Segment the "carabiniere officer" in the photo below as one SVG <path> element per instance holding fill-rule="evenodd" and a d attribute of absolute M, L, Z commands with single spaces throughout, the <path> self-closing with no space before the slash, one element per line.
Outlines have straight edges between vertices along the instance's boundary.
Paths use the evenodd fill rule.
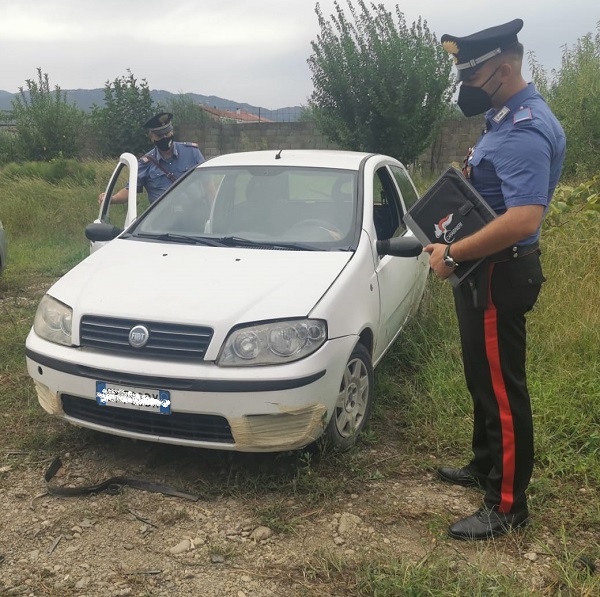
<path fill-rule="evenodd" d="M 441 467 L 438 472 L 442 481 L 464 486 L 479 486 L 485 490 L 482 508 L 449 526 L 449 536 L 456 539 L 488 539 L 526 525 L 530 521 L 526 493 L 533 469 L 533 426 L 530 400 L 526 380 L 526 314 L 535 304 L 544 279 L 540 262 L 539 240 L 542 221 L 559 179 L 565 154 L 565 135 L 559 123 L 533 84 L 525 82 L 522 73 L 523 47 L 516 36 L 524 24 L 520 18 L 464 37 L 442 35 L 442 47 L 453 57 L 460 82 L 458 105 L 466 117 L 485 113 L 485 129 L 468 157 L 465 172 L 470 175 L 470 181 L 497 214 L 497 218 L 477 232 L 450 245 L 432 244 L 424 248 L 430 255 L 430 266 L 440 278 L 446 279 L 459 263 L 487 258 L 473 273 L 475 279 L 454 288 L 455 307 L 458 319 L 466 384 L 473 400 L 474 422 L 472 441 L 473 455 L 469 463 L 459 468 Z M 471 288 L 473 284 L 487 291 L 487 300 L 475 305 Z"/>
<path fill-rule="evenodd" d="M 165 112 L 160 112 L 151 118 L 143 125 L 148 131 L 148 136 L 154 145 L 153 149 L 148 152 L 139 160 L 138 165 L 137 192 L 141 192 L 145 188 L 148 194 L 149 203 L 151 204 L 159 198 L 178 178 L 197 165 L 205 161 L 196 143 L 186 142 L 175 142 L 172 122 L 173 114 Z M 128 198 L 128 188 L 125 187 L 110 197 L 112 203 L 125 203 Z M 104 193 L 100 193 L 98 200 L 100 204 L 104 199 Z"/>

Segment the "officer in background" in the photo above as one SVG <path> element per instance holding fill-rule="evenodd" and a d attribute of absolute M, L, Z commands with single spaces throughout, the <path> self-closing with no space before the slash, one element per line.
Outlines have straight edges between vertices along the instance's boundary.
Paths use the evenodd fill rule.
<path fill-rule="evenodd" d="M 438 277 L 446 279 L 459 263 L 484 258 L 488 259 L 476 270 L 474 283 L 487 291 L 487 300 L 477 303 L 467 282 L 453 288 L 460 333 L 465 379 L 474 404 L 473 457 L 463 468 L 440 467 L 437 472 L 443 481 L 464 486 L 479 486 L 485 489 L 483 504 L 479 511 L 449 526 L 449 536 L 456 539 L 488 539 L 526 525 L 529 520 L 526 492 L 533 469 L 533 422 L 526 380 L 526 313 L 534 306 L 544 279 L 540 263 L 538 244 L 542 222 L 559 179 L 565 154 L 565 135 L 559 123 L 534 86 L 523 79 L 521 72 L 523 48 L 516 37 L 524 22 L 518 19 L 463 37 L 442 35 L 442 47 L 453 56 L 460 83 L 458 106 L 467 117 L 485 113 L 485 130 L 467 158 L 466 171 L 473 185 L 496 212 L 498 217 L 477 232 L 450 245 L 431 244 L 424 248 L 430 255 L 430 266 Z"/>
<path fill-rule="evenodd" d="M 148 130 L 149 137 L 155 147 L 139 160 L 138 167 L 137 191 L 141 192 L 146 187 L 150 204 L 157 200 L 178 178 L 197 165 L 205 161 L 196 143 L 186 142 L 175 142 L 172 121 L 173 114 L 165 112 L 161 112 L 147 121 L 143 126 Z M 128 198 L 128 188 L 125 187 L 111 197 L 111 203 L 125 203 Z M 99 198 L 99 203 L 103 202 L 105 193 L 100 193 Z"/>

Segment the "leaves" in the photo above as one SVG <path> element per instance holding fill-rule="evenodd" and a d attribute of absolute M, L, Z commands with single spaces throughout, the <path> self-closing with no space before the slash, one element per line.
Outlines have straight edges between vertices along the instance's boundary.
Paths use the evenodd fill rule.
<path fill-rule="evenodd" d="M 78 155 L 84 143 L 84 127 L 86 120 L 85 114 L 75 106 L 67 103 L 66 94 L 62 93 L 59 86 L 55 86 L 53 91 L 50 86 L 48 74 L 37 68 L 37 79 L 26 79 L 26 89 L 20 86 L 19 93 L 12 102 L 13 115 L 18 133 L 18 154 L 25 159 L 34 160 L 50 160 L 56 158 L 72 158 Z"/>
<path fill-rule="evenodd" d="M 135 154 L 142 154 L 147 150 L 149 143 L 143 124 L 153 115 L 155 109 L 148 84 L 144 78 L 140 83 L 131 71 L 127 68 L 127 76 L 119 77 L 112 82 L 106 81 L 104 91 L 105 104 L 101 107 L 95 105 L 92 109 L 92 123 L 99 151 L 103 155 L 114 157 L 126 151 Z"/>
<path fill-rule="evenodd" d="M 547 215 L 545 221 L 545 225 L 550 228 L 561 226 L 565 223 L 566 218 L 571 217 L 580 212 L 584 212 L 589 219 L 597 223 L 598 213 L 595 212 L 600 212 L 600 175 L 596 175 L 590 179 L 574 186 L 573 185 L 561 184 L 557 187 Z"/>
<path fill-rule="evenodd" d="M 569 179 L 589 178 L 600 170 L 600 22 L 595 35 L 589 33 L 580 38 L 572 48 L 564 47 L 560 70 L 552 72 L 550 79 L 537 63 L 534 56 L 530 55 L 530 63 L 534 75 L 533 79 L 564 128 L 567 140 L 567 152 L 562 175 Z"/>
<path fill-rule="evenodd" d="M 308 61 L 312 74 L 314 90 L 309 100 L 309 105 L 322 132 L 343 148 L 385 153 L 398 158 L 406 163 L 414 161 L 430 142 L 437 125 L 444 116 L 454 90 L 451 75 L 452 63 L 421 17 L 408 28 L 403 14 L 396 5 L 395 16 L 381 4 L 367 6 L 364 0 L 358 0 L 357 7 L 347 0 L 352 22 L 346 16 L 338 2 L 334 3 L 336 13 L 326 20 L 318 3 L 315 8 L 321 33 L 311 44 L 313 52 Z"/>

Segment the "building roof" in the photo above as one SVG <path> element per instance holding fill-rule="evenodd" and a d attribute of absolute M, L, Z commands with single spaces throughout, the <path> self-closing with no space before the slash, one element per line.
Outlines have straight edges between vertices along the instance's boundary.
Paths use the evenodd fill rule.
<path fill-rule="evenodd" d="M 199 104 L 200 108 L 202 109 L 215 119 L 222 120 L 232 120 L 239 123 L 260 122 L 273 122 L 273 121 L 258 115 L 247 112 L 239 108 L 232 111 L 219 109 L 202 104 Z"/>

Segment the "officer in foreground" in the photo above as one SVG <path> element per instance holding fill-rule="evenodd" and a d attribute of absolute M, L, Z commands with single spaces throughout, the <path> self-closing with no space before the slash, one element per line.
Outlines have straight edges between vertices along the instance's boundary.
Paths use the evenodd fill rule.
<path fill-rule="evenodd" d="M 518 19 L 463 37 L 445 35 L 441 38 L 444 49 L 453 56 L 460 83 L 458 106 L 467 117 L 485 113 L 485 130 L 466 159 L 464 174 L 499 216 L 477 232 L 450 245 L 431 244 L 424 248 L 430 255 L 430 266 L 438 277 L 446 279 L 460 262 L 488 258 L 475 271 L 473 281 L 478 288 L 487 291 L 487 300 L 475 304 L 470 284 L 464 283 L 453 289 L 460 333 L 465 379 L 474 404 L 473 457 L 463 468 L 442 467 L 437 470 L 442 481 L 463 486 L 479 486 L 485 490 L 482 508 L 450 526 L 449 536 L 456 539 L 488 539 L 526 525 L 529 520 L 526 492 L 533 469 L 533 426 L 530 399 L 526 382 L 526 314 L 535 304 L 544 278 L 541 269 L 538 244 L 543 218 L 559 179 L 565 154 L 565 135 L 559 123 L 535 87 L 524 80 L 521 73 L 523 49 L 517 37 L 524 21 Z"/>
<path fill-rule="evenodd" d="M 197 165 L 205 161 L 196 143 L 186 142 L 175 142 L 171 113 L 161 112 L 147 121 L 143 126 L 148 130 L 148 135 L 155 147 L 139 160 L 137 185 L 139 193 L 146 187 L 150 204 L 157 200 L 178 178 Z M 125 203 L 128 198 L 128 188 L 125 187 L 111 197 L 111 203 Z M 103 202 L 105 193 L 100 193 L 99 198 L 99 203 Z"/>

